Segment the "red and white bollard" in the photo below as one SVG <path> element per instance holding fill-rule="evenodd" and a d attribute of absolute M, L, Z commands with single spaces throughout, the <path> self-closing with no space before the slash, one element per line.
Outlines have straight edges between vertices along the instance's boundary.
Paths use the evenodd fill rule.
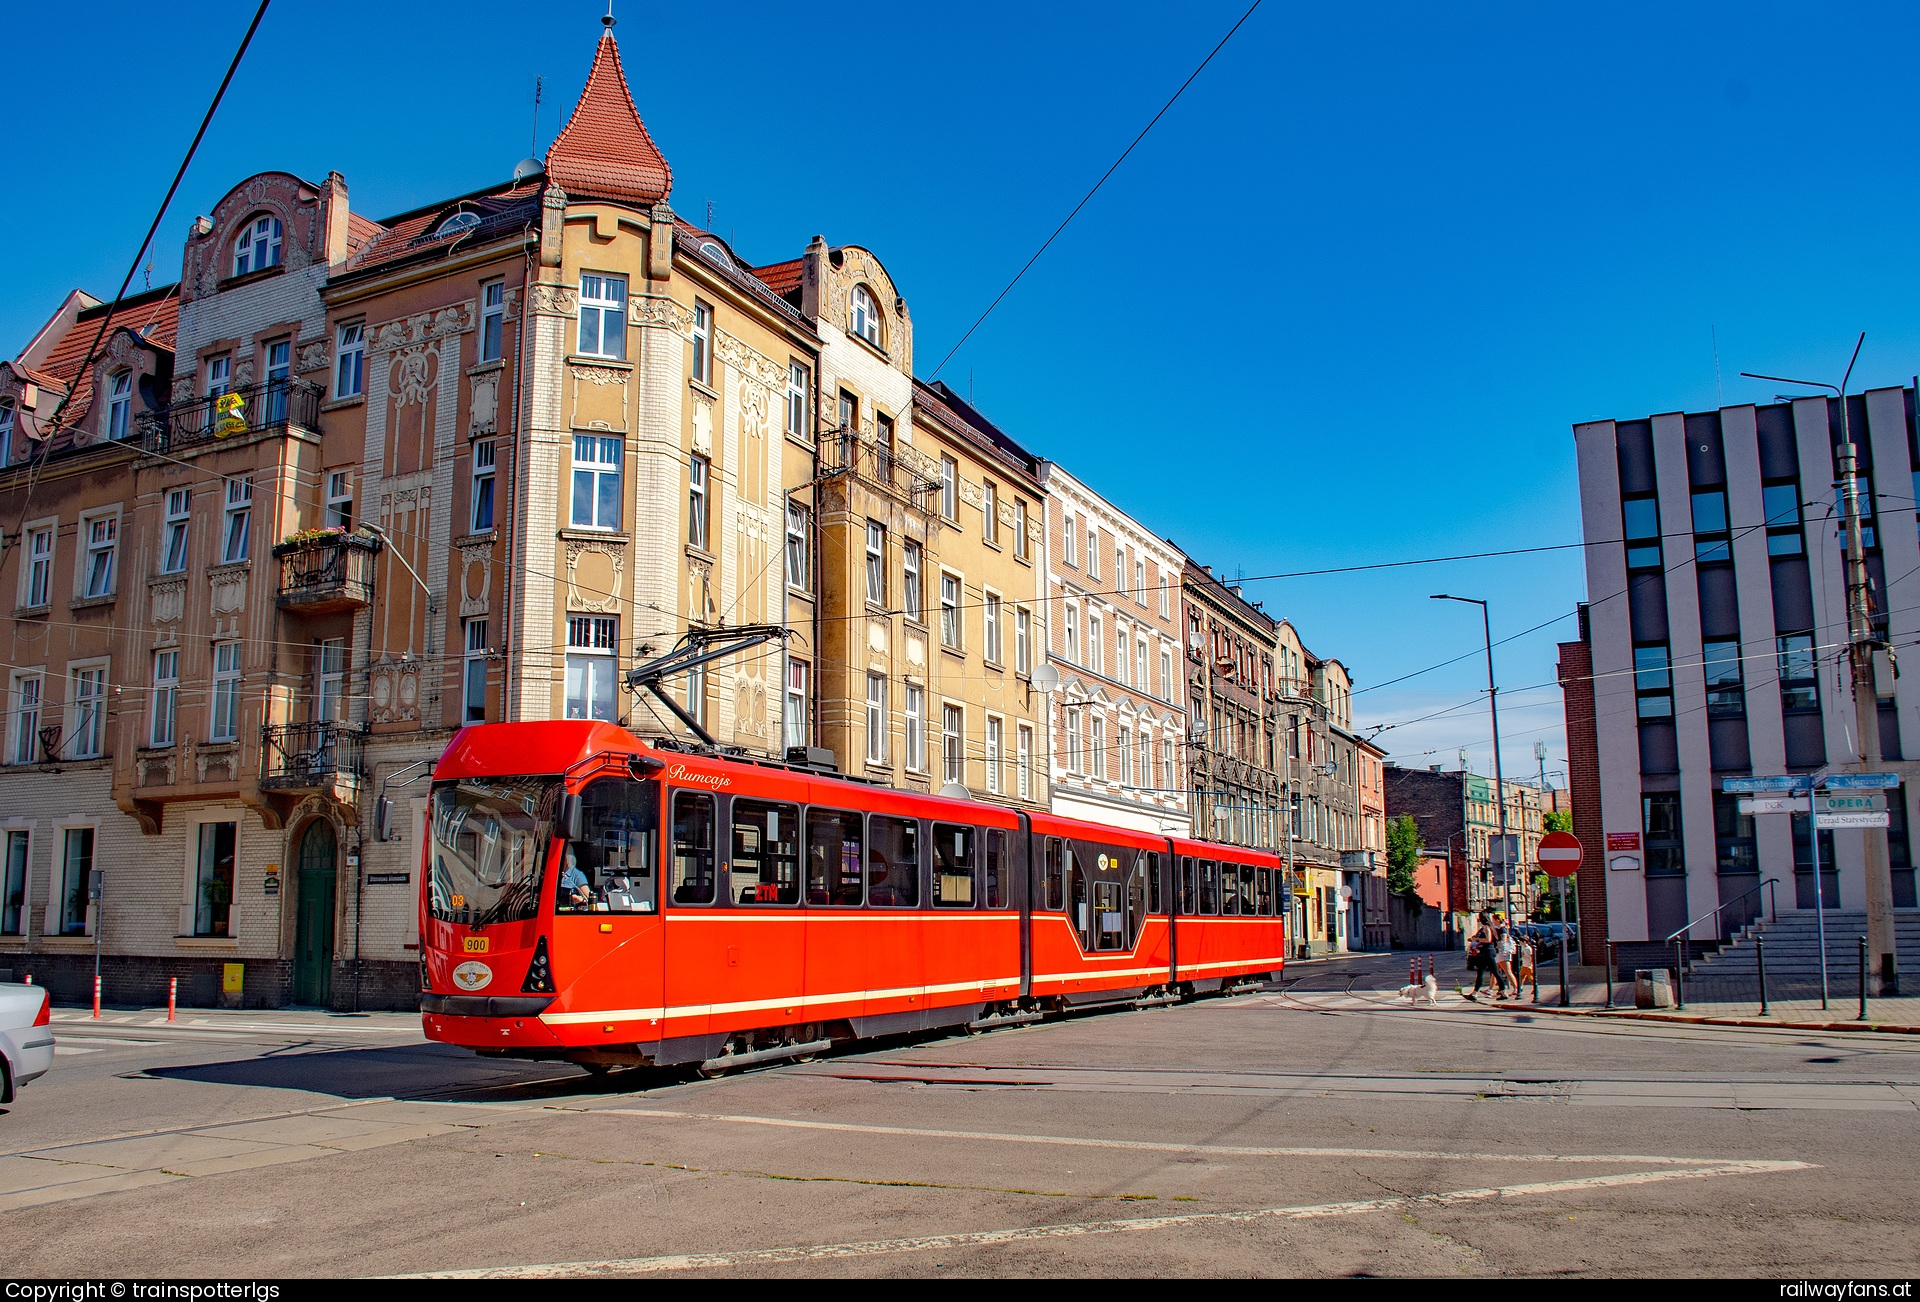
<path fill-rule="evenodd" d="M 177 996 L 177 977 L 171 977 L 169 981 L 169 990 L 167 1014 L 167 1022 L 174 1022 L 176 1018 Z"/>
<path fill-rule="evenodd" d="M 1416 985 L 1420 983 L 1419 970 L 1419 960 L 1417 956 L 1410 956 L 1409 985 Z"/>
<path fill-rule="evenodd" d="M 24 984 L 30 986 L 34 984 L 32 974 L 25 974 L 24 980 Z"/>
<path fill-rule="evenodd" d="M 101 979 L 97 974 L 94 978 L 93 987 L 92 1019 L 97 1020 L 101 1017 Z"/>
<path fill-rule="evenodd" d="M 1433 978 L 1435 974 L 1434 959 L 1430 953 L 1426 960 L 1427 978 Z"/>

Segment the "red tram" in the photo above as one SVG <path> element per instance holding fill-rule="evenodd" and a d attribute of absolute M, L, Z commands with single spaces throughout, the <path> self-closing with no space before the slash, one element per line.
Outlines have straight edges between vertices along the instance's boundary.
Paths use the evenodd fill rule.
<path fill-rule="evenodd" d="M 726 1066 L 815 1052 L 835 1042 L 944 1026 L 1001 1025 L 1077 1006 L 1165 1002 L 1254 983 L 1280 972 L 1287 947 L 1280 861 L 1270 854 L 869 785 L 815 769 L 656 748 L 605 722 L 476 725 L 458 733 L 435 768 L 422 885 L 422 1010 L 427 1037 L 496 1055 L 567 1060 L 589 1068 L 686 1063 Z"/>

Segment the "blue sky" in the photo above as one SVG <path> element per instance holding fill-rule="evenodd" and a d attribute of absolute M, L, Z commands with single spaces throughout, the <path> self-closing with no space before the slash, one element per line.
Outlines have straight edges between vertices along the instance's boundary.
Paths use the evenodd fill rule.
<path fill-rule="evenodd" d="M 1920 367 L 1912 213 L 1920 210 L 1911 52 L 1920 48 L 1920 7 L 1889 5 L 1297 5 L 1268 0 L 946 370 L 943 377 L 1033 449 L 1064 464 L 1216 570 L 1254 575 L 1576 540 L 1572 422 L 1769 399 L 1777 387 L 1737 379 L 1742 369 L 1838 376 L 1855 332 L 1869 333 L 1856 378 L 1902 384 Z M 623 51 L 638 107 L 675 168 L 675 206 L 759 263 L 797 255 L 813 232 L 875 248 L 910 301 L 924 376 L 1239 14 L 1245 3 L 799 7 L 740 0 L 721 9 L 619 5 Z M 502 179 L 530 147 L 532 79 L 546 77 L 542 151 L 585 80 L 602 7 L 590 2 L 433 6 L 277 0 L 157 241 L 154 283 L 176 279 L 182 231 L 236 181 L 259 169 L 346 175 L 355 209 L 380 217 Z M 249 16 L 252 4 L 25 6 L 8 21 L 15 182 L 3 201 L 19 234 L 0 264 L 0 348 L 17 350 L 72 285 L 111 293 Z M 1407 763 L 1487 761 L 1480 657 L 1374 691 L 1364 689 L 1480 647 L 1477 610 L 1425 599 L 1438 590 L 1491 598 L 1496 638 L 1570 612 L 1585 588 L 1577 551 L 1247 585 L 1355 674 L 1364 724 L 1462 708 L 1382 735 Z M 1507 769 L 1532 773 L 1536 738 L 1564 769 L 1552 642 L 1573 635 L 1571 618 L 1498 649 Z"/>

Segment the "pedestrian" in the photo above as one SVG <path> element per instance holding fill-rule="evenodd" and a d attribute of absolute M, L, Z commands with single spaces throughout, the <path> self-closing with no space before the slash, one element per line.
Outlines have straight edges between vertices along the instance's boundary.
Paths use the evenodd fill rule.
<path fill-rule="evenodd" d="M 1492 951 L 1492 926 L 1490 916 L 1486 911 L 1481 911 L 1475 918 L 1473 927 L 1466 940 L 1467 963 L 1475 977 L 1473 989 L 1469 991 L 1462 987 L 1461 994 L 1468 999 L 1476 999 L 1487 976 L 1493 972 Z"/>
<path fill-rule="evenodd" d="M 1535 976 L 1535 967 L 1537 948 L 1528 936 L 1516 931 L 1514 936 L 1515 952 L 1512 967 L 1516 980 L 1516 993 L 1522 984 L 1533 981 L 1537 992 L 1537 980 Z"/>
<path fill-rule="evenodd" d="M 1495 980 L 1502 998 L 1519 996 L 1520 984 L 1514 971 L 1513 962 L 1516 952 L 1516 938 L 1503 913 L 1494 913 L 1491 945 Z M 1510 996 L 1507 988 L 1510 984 L 1512 988 Z"/>

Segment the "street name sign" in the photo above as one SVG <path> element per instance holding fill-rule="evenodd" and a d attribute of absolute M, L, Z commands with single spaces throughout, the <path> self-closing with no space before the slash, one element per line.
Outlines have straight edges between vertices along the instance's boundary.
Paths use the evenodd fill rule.
<path fill-rule="evenodd" d="M 1827 790 L 1854 789 L 1894 789 L 1901 785 L 1900 775 L 1895 773 L 1839 773 L 1827 775 L 1822 784 Z"/>
<path fill-rule="evenodd" d="M 1805 791 L 1812 790 L 1813 776 L 1796 774 L 1742 778 L 1724 778 L 1722 788 L 1723 792 L 1762 792 Z"/>
<path fill-rule="evenodd" d="M 1816 826 L 1821 829 L 1850 828 L 1888 828 L 1889 816 L 1886 811 L 1874 812 L 1815 813 L 1814 818 Z"/>
<path fill-rule="evenodd" d="M 1550 876 L 1560 878 L 1571 876 L 1578 869 L 1582 855 L 1582 847 L 1577 838 L 1571 832 L 1555 831 L 1543 836 L 1537 848 L 1537 859 L 1542 869 Z"/>
<path fill-rule="evenodd" d="M 1739 800 L 1737 804 L 1739 812 L 1745 814 L 1803 814 L 1808 812 L 1808 803 L 1805 794 L 1785 793 L 1770 795 L 1759 795 Z"/>

